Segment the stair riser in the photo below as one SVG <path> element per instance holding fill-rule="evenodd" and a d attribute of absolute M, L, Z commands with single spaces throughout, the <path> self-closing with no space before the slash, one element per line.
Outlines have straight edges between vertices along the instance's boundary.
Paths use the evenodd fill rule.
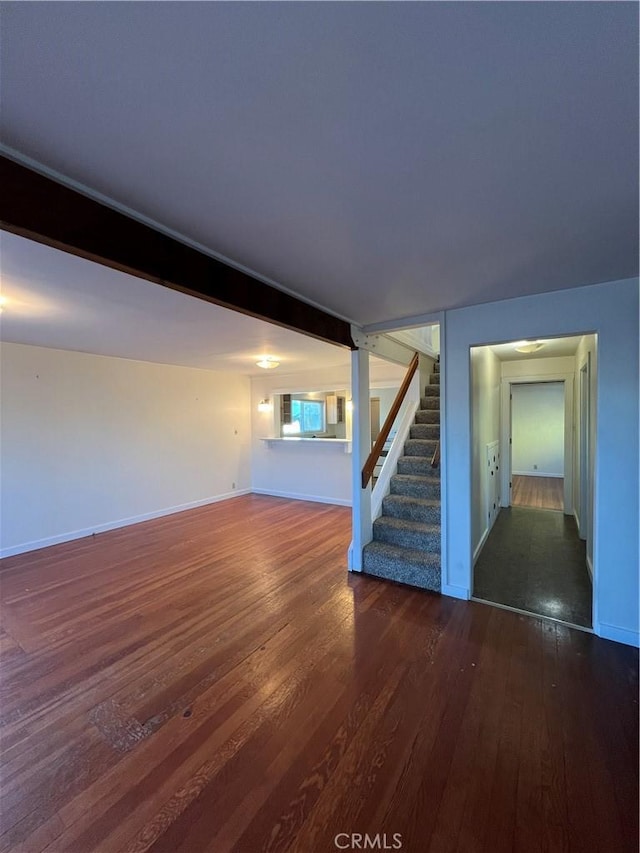
<path fill-rule="evenodd" d="M 376 560 L 376 555 L 370 555 L 365 548 L 363 556 L 363 571 L 367 574 L 419 588 L 436 592 L 441 592 L 441 572 L 439 567 L 426 568 L 414 566 L 401 560 L 388 560 L 380 561 Z"/>
<path fill-rule="evenodd" d="M 386 498 L 383 501 L 383 516 L 397 518 L 403 520 L 434 524 L 440 524 L 441 517 L 440 510 L 440 505 L 426 507 L 420 504 L 401 503 L 397 503 Z"/>
<path fill-rule="evenodd" d="M 397 467 L 397 473 L 402 474 L 418 476 L 430 479 L 430 480 L 436 480 L 439 484 L 440 472 L 439 468 L 431 468 L 431 460 L 418 457 L 405 457 L 399 459 Z"/>
<path fill-rule="evenodd" d="M 439 424 L 429 424 L 420 423 L 414 424 L 410 427 L 410 438 L 414 439 L 439 440 L 440 436 L 440 428 Z"/>
<path fill-rule="evenodd" d="M 431 499 L 440 500 L 440 480 L 429 481 L 426 477 L 423 483 L 419 484 L 398 480 L 395 483 L 392 478 L 390 485 L 390 492 L 391 494 L 422 499 Z"/>
<path fill-rule="evenodd" d="M 404 451 L 404 456 L 415 456 L 432 458 L 437 448 L 437 440 L 427 440 L 415 439 L 411 438 L 405 442 Z"/>
<path fill-rule="evenodd" d="M 424 410 L 439 410 L 440 406 L 440 402 L 439 397 L 426 396 L 421 398 L 420 407 Z"/>
<path fill-rule="evenodd" d="M 440 424 L 440 414 L 439 409 L 422 410 L 422 409 L 416 412 L 415 420 L 416 424 Z"/>
<path fill-rule="evenodd" d="M 440 553 L 440 532 L 434 533 L 393 527 L 385 524 L 383 519 L 379 519 L 374 523 L 373 530 L 374 540 L 387 543 L 391 545 L 425 551 Z"/>
<path fill-rule="evenodd" d="M 440 388 L 438 384 L 434 385 L 427 385 L 425 388 L 425 397 L 435 397 L 439 398 L 440 394 Z"/>
<path fill-rule="evenodd" d="M 433 373 L 429 378 L 430 385 L 437 384 L 441 383 L 440 382 L 440 374 L 438 373 Z"/>

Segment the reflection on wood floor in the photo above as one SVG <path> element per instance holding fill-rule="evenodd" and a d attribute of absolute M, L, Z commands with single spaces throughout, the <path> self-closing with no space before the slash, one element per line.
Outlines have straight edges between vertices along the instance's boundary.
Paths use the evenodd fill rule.
<path fill-rule="evenodd" d="M 515 475 L 512 478 L 512 492 L 511 505 L 559 510 L 563 510 L 563 494 L 564 478 Z"/>
<path fill-rule="evenodd" d="M 390 847 L 397 832 L 403 850 L 437 853 L 560 851 L 637 853 L 638 682 L 636 650 L 553 622 L 387 583 L 345 569 L 352 524 L 349 508 L 256 495 L 240 497 L 2 560 L 1 669 L 2 853 L 320 853 L 337 850 L 337 834 L 368 833 Z M 505 512 L 554 518 L 555 525 L 567 521 L 562 514 L 510 509 Z"/>
<path fill-rule="evenodd" d="M 586 563 L 586 543 L 579 539 L 577 527 L 574 517 L 561 512 L 529 507 L 509 507 L 501 511 L 474 568 L 474 597 L 589 628 L 592 628 L 592 585 Z"/>

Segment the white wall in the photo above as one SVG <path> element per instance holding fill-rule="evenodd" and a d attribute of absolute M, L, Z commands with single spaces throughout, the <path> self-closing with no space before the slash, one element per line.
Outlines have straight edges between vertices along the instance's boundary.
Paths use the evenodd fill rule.
<path fill-rule="evenodd" d="M 490 529 L 488 498 L 490 487 L 486 453 L 487 445 L 500 439 L 500 396 L 501 368 L 499 360 L 489 347 L 471 348 L 471 395 L 472 399 L 471 420 L 471 464 L 472 468 L 471 483 L 471 533 L 472 549 L 475 559 Z"/>
<path fill-rule="evenodd" d="M 639 637 L 638 600 L 639 528 L 639 452 L 638 279 L 630 279 L 446 311 L 444 335 L 445 359 L 445 439 L 447 447 L 442 477 L 446 478 L 446 501 L 443 507 L 447 554 L 443 580 L 444 592 L 468 598 L 472 586 L 471 433 L 469 347 L 511 338 L 520 339 L 592 333 L 598 334 L 597 420 L 597 442 L 595 459 L 594 566 L 594 630 L 603 636 L 637 645 Z"/>
<path fill-rule="evenodd" d="M 511 360 L 501 362 L 501 372 L 503 379 L 526 380 L 533 376 L 536 381 L 548 381 L 559 375 L 573 374 L 575 367 L 575 356 L 565 356 L 563 357 L 542 357 L 525 359 Z"/>
<path fill-rule="evenodd" d="M 344 452 L 343 444 L 300 442 L 265 443 L 261 438 L 279 435 L 273 412 L 258 412 L 258 403 L 267 397 L 273 403 L 274 395 L 296 391 L 332 391 L 346 389 L 347 399 L 351 396 L 351 366 L 337 366 L 287 374 L 272 371 L 251 378 L 252 450 L 251 454 L 252 490 L 256 492 L 349 506 L 352 499 L 352 456 Z M 371 396 L 381 398 L 381 426 L 407 368 L 378 358 L 371 357 Z M 351 414 L 347 412 L 346 432 L 351 433 Z"/>
<path fill-rule="evenodd" d="M 1 344 L 1 547 L 4 556 L 242 493 L 250 488 L 250 452 L 249 379 L 237 375 L 5 343 Z"/>
<path fill-rule="evenodd" d="M 552 477 L 564 477 L 564 382 L 546 382 L 537 384 L 514 384 L 511 389 L 512 429 L 512 474 Z"/>
<path fill-rule="evenodd" d="M 587 475 L 589 479 L 589 484 L 592 494 L 595 474 L 595 453 L 597 430 L 597 419 L 596 403 L 598 366 L 597 361 L 597 340 L 595 335 L 584 335 L 581 340 L 575 358 L 575 399 L 574 414 L 575 436 L 574 477 L 574 489 L 573 504 L 579 528 L 583 526 L 579 515 L 580 509 L 580 417 L 581 405 L 580 370 L 588 359 L 590 365 L 590 410 L 589 455 Z M 587 558 L 589 569 L 593 574 L 593 500 L 590 500 L 589 515 L 587 522 L 587 538 L 586 542 Z"/>
<path fill-rule="evenodd" d="M 350 369 L 346 366 L 287 374 L 273 372 L 251 378 L 251 408 L 252 430 L 251 463 L 251 485 L 253 491 L 305 500 L 349 505 L 351 501 L 351 456 L 344 452 L 344 443 L 287 442 L 267 443 L 260 438 L 277 436 L 273 411 L 258 412 L 259 401 L 268 398 L 273 405 L 274 394 L 302 391 L 323 391 L 350 388 Z"/>
<path fill-rule="evenodd" d="M 397 383 L 396 386 L 376 388 L 371 389 L 370 394 L 370 398 L 378 398 L 380 401 L 380 427 L 382 427 L 397 395 L 400 383 Z"/>

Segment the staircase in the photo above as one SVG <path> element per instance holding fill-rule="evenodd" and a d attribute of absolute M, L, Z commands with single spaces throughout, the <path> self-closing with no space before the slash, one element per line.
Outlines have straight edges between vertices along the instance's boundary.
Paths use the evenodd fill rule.
<path fill-rule="evenodd" d="M 441 591 L 440 540 L 440 468 L 432 468 L 432 459 L 440 437 L 440 374 L 437 362 L 417 412 L 395 474 L 391 477 L 389 494 L 383 499 L 382 514 L 373 524 L 373 540 L 363 548 L 363 571 L 368 574 L 433 591 Z"/>

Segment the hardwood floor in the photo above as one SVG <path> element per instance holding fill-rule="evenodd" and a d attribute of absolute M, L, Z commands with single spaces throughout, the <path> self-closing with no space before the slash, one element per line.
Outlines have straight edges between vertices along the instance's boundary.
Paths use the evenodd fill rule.
<path fill-rule="evenodd" d="M 511 505 L 558 510 L 563 510 L 564 504 L 563 488 L 564 478 L 543 477 L 512 475 L 512 490 Z"/>
<path fill-rule="evenodd" d="M 474 567 L 474 597 L 588 628 L 593 628 L 592 613 L 593 588 L 586 561 L 586 543 L 579 539 L 575 518 L 560 512 L 523 507 L 508 507 L 501 510 Z"/>
<path fill-rule="evenodd" d="M 349 509 L 259 496 L 248 496 L 12 558 L 2 562 L 2 851 L 6 853 L 175 852 L 332 851 L 337 833 L 401 834 L 403 851 L 637 851 L 638 746 L 637 655 L 632 649 L 538 619 L 348 574 L 344 565 L 350 530 Z"/>

